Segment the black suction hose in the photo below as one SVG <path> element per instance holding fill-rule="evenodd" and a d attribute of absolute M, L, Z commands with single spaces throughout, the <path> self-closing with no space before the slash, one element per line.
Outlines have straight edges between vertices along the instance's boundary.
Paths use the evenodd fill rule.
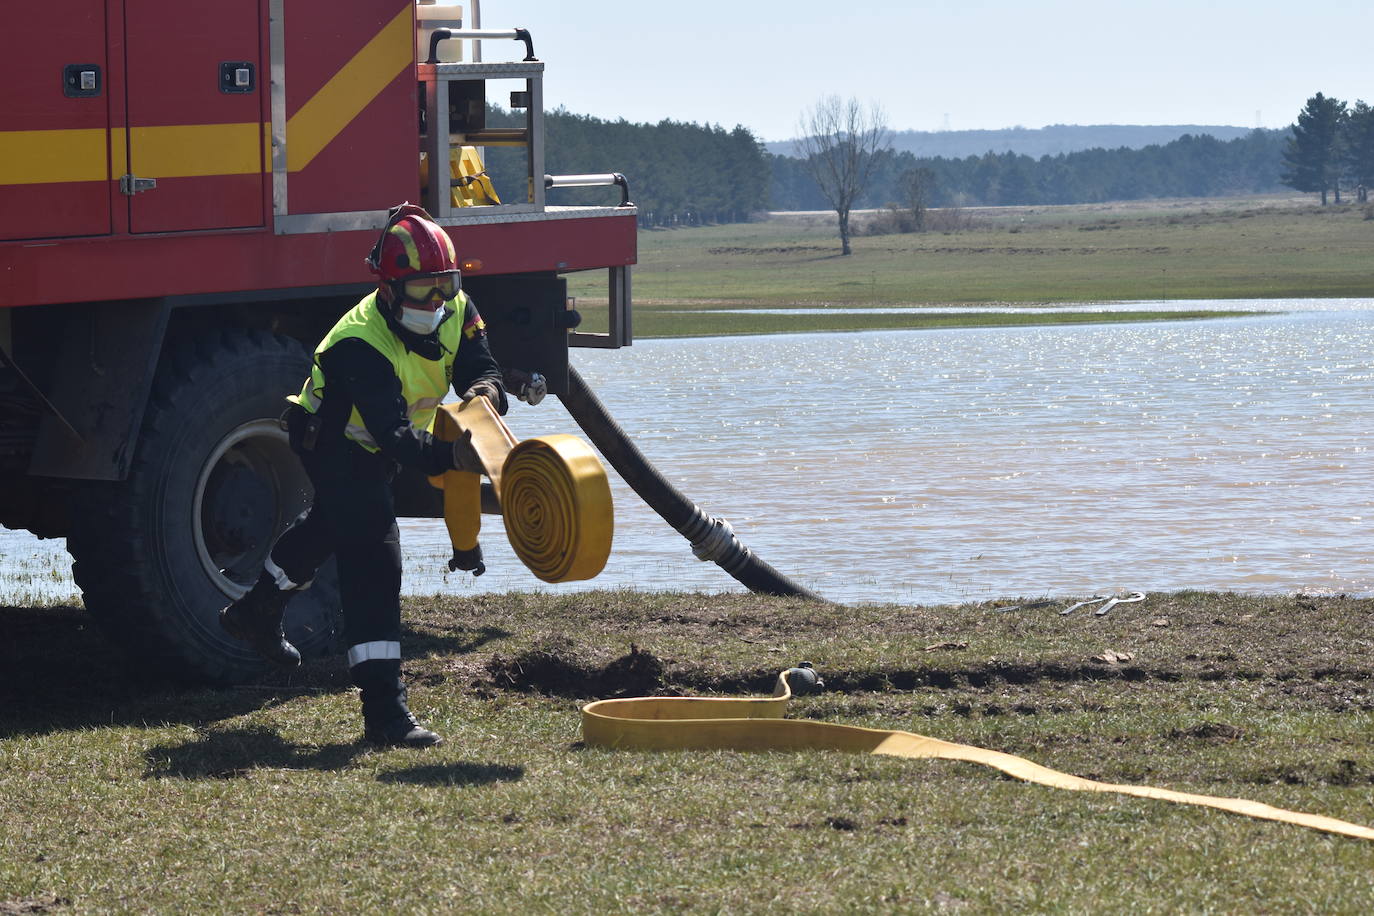
<path fill-rule="evenodd" d="M 699 559 L 713 561 L 752 592 L 827 601 L 822 597 L 785 577 L 742 544 L 726 521 L 708 515 L 662 476 L 629 438 L 574 368 L 569 367 L 569 392 L 561 398 L 569 413 L 612 466 L 645 502 L 692 544 L 693 552 Z"/>

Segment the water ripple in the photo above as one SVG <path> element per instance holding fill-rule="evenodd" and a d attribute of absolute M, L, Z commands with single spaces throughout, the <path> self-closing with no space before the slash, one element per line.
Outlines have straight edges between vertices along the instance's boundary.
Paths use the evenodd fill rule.
<path fill-rule="evenodd" d="M 624 351 L 575 350 L 574 362 L 626 430 L 669 479 L 711 513 L 729 518 L 745 543 L 780 570 L 837 601 L 922 602 L 1190 588 L 1245 591 L 1374 594 L 1374 453 L 1374 300 L 1244 301 L 1229 306 L 1284 312 L 1203 322 L 810 334 L 642 342 Z M 522 568 L 507 547 L 498 519 L 485 518 L 488 573 L 479 579 L 444 572 L 448 538 L 439 519 L 403 522 L 407 593 L 566 589 L 590 587 L 735 591 L 739 586 L 715 566 L 694 561 L 686 545 L 613 474 L 617 513 L 616 543 L 606 573 L 591 583 L 547 587 Z M 0 531 L 6 558 L 23 555 L 22 582 L 5 573 L 3 588 L 72 587 L 49 570 L 28 536 Z M 517 404 L 508 420 L 519 436 L 579 431 L 552 397 L 536 409 Z M 1227 307 L 1197 302 L 1170 304 L 1188 308 Z"/>

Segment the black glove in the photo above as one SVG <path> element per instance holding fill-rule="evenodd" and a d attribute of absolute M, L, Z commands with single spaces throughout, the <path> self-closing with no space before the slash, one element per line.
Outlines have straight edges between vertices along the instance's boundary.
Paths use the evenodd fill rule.
<path fill-rule="evenodd" d="M 472 572 L 474 576 L 481 576 L 485 571 L 482 550 L 479 544 L 467 552 L 454 549 L 453 556 L 448 563 L 448 570 L 453 571 L 463 570 Z"/>
<path fill-rule="evenodd" d="M 485 469 L 478 456 L 471 442 L 472 436 L 471 430 L 463 430 L 457 438 L 452 442 L 452 462 L 455 470 L 464 471 L 481 474 L 485 473 Z"/>
<path fill-rule="evenodd" d="M 494 381 L 483 379 L 472 384 L 461 396 L 461 401 L 466 402 L 478 396 L 485 396 L 489 402 L 494 411 L 501 415 L 505 414 L 506 400 L 499 386 Z"/>

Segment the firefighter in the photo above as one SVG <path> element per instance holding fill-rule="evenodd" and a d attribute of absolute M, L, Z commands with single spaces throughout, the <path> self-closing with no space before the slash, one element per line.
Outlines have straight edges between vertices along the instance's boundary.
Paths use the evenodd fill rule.
<path fill-rule="evenodd" d="M 319 567 L 333 554 L 337 559 L 350 677 L 361 693 L 365 740 L 380 746 L 424 747 L 441 743 L 440 736 L 420 724 L 409 709 L 401 671 L 400 614 L 401 554 L 391 486 L 398 465 L 433 476 L 452 469 L 480 471 L 480 464 L 466 442 L 446 443 L 426 431 L 450 386 L 464 400 L 485 396 L 500 414 L 507 412 L 506 396 L 475 305 L 461 290 L 458 263 L 451 238 L 418 206 L 404 204 L 395 208 L 366 262 L 378 279 L 378 288 L 345 314 L 315 349 L 312 372 L 285 415 L 290 438 L 315 488 L 313 503 L 275 543 L 253 588 L 219 614 L 223 629 L 281 667 L 300 665 L 300 654 L 286 638 L 282 623 L 285 607 L 295 592 L 308 588 Z"/>

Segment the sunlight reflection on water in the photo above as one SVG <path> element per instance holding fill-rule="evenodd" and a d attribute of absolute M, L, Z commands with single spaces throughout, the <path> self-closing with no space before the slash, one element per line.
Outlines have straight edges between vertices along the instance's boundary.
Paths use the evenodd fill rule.
<path fill-rule="evenodd" d="M 1192 588 L 1274 593 L 1374 593 L 1374 460 L 1369 449 L 1374 417 L 1374 300 L 1267 302 L 1290 313 L 1199 322 L 790 335 L 640 342 L 621 352 L 575 350 L 574 363 L 628 433 L 666 476 L 710 513 L 730 519 L 744 543 L 779 570 L 834 600 L 919 603 Z M 406 520 L 402 526 L 407 593 L 616 588 L 735 591 L 742 588 L 714 565 L 705 564 L 612 473 L 617 509 L 616 543 L 605 574 L 589 583 L 548 587 L 523 569 L 506 546 L 499 518 L 484 517 L 488 573 L 479 579 L 444 572 L 448 538 L 440 520 Z M 508 420 L 518 436 L 579 431 L 554 398 L 535 409 L 516 404 Z M 1 535 L 25 552 L 40 542 L 4 531 Z M 5 543 L 6 567 L 16 552 Z"/>

